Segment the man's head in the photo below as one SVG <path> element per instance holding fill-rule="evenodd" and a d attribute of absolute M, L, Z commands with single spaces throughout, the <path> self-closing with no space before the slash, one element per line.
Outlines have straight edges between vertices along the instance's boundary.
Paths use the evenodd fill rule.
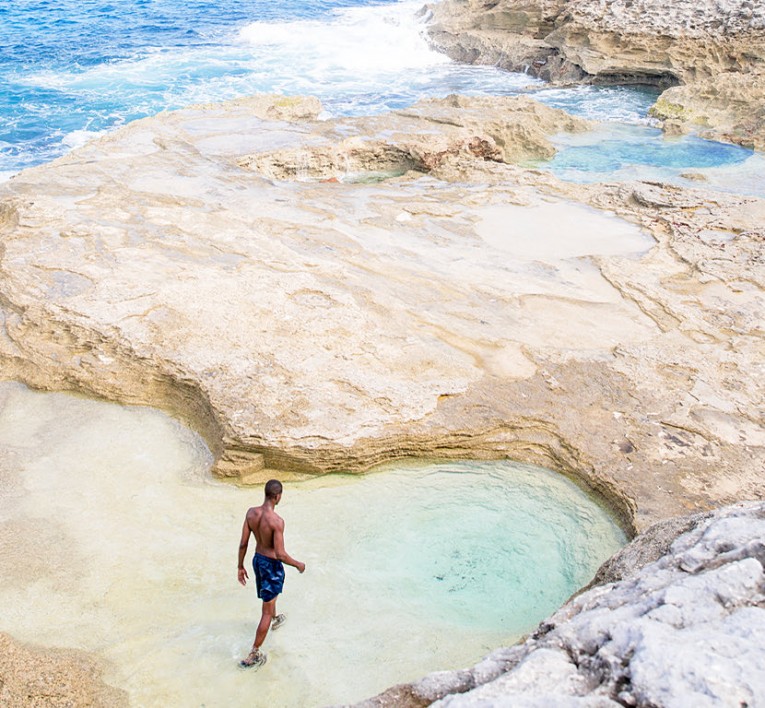
<path fill-rule="evenodd" d="M 265 486 L 265 495 L 267 499 L 277 503 L 280 499 L 283 489 L 282 484 L 278 480 L 272 479 L 267 482 Z"/>

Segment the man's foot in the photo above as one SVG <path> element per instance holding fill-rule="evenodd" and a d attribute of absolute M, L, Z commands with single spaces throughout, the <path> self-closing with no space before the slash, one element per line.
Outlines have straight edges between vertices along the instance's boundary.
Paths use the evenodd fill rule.
<path fill-rule="evenodd" d="M 271 630 L 275 630 L 282 626 L 286 621 L 287 619 L 285 614 L 277 614 L 272 620 L 271 626 Z"/>
<path fill-rule="evenodd" d="M 257 670 L 265 664 L 267 660 L 267 655 L 258 649 L 249 652 L 251 653 L 244 659 L 239 662 L 239 666 L 242 668 L 253 668 Z"/>

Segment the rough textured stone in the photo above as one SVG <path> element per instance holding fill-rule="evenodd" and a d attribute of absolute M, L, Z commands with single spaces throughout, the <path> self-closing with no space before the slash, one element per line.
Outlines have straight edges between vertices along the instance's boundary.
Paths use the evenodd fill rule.
<path fill-rule="evenodd" d="M 669 89 L 656 104 L 654 116 L 667 120 L 671 130 L 681 121 L 690 129 L 701 124 L 708 135 L 760 149 L 765 145 L 765 87 L 765 8 L 749 0 L 683 0 L 669 4 L 660 0 L 575 0 L 568 2 L 552 0 L 501 0 L 489 4 L 472 0 L 447 0 L 429 7 L 431 21 L 429 33 L 434 45 L 458 61 L 496 65 L 512 71 L 526 71 L 547 80 L 560 82 L 579 81 L 604 84 L 644 84 Z"/>
<path fill-rule="evenodd" d="M 631 578 L 647 565 L 658 560 L 668 553 L 672 544 L 678 536 L 695 528 L 701 523 L 712 517 L 713 512 L 704 512 L 694 515 L 675 517 L 658 522 L 644 531 L 629 544 L 603 563 L 592 580 L 581 592 L 605 583 L 611 583 Z"/>
<path fill-rule="evenodd" d="M 765 695 L 765 676 L 761 669 L 765 648 L 765 503 L 743 503 L 707 514 L 674 521 L 674 527 L 687 529 L 653 562 L 644 548 L 655 547 L 657 538 L 667 542 L 672 534 L 666 524 L 649 530 L 621 552 L 635 563 L 623 580 L 598 586 L 576 597 L 543 623 L 531 637 L 513 648 L 496 650 L 471 669 L 433 674 L 413 684 L 400 686 L 359 705 L 368 708 L 385 704 L 393 694 L 418 697 L 408 705 L 465 706 L 697 706 L 756 706 Z"/>
<path fill-rule="evenodd" d="M 2 187 L 0 285 L 3 325 L 0 350 L 5 375 L 48 389 L 74 389 L 118 401 L 158 406 L 180 416 L 205 435 L 217 457 L 216 472 L 254 483 L 269 475 L 365 469 L 381 461 L 404 456 L 510 458 L 542 464 L 584 480 L 612 503 L 628 527 L 643 528 L 654 520 L 762 494 L 765 441 L 761 421 L 764 200 L 652 184 L 574 185 L 503 162 L 516 149 L 511 127 L 523 124 L 518 112 L 551 130 L 579 124 L 528 101 L 447 99 L 388 116 L 330 122 L 265 120 L 246 102 L 176 112 L 137 122 L 52 164 L 24 172 Z M 393 154 L 419 154 L 418 168 L 391 178 L 386 155 L 375 157 L 383 143 Z M 365 145 L 375 147 L 343 173 L 341 157 L 363 154 Z M 483 126 L 477 118 L 491 104 L 498 110 Z M 304 156 L 305 174 L 295 168 L 295 155 Z M 491 148 L 470 150 L 472 137 Z"/>
<path fill-rule="evenodd" d="M 704 80 L 671 88 L 664 92 L 651 109 L 651 115 L 663 120 L 665 132 L 670 132 L 674 121 L 686 131 L 696 129 L 701 135 L 737 143 L 759 151 L 765 151 L 765 72 L 754 75 L 724 72 Z"/>
<path fill-rule="evenodd" d="M 401 175 L 409 171 L 442 175 L 441 168 L 448 168 L 455 158 L 465 157 L 512 164 L 551 158 L 556 153 L 548 137 L 557 132 L 582 132 L 590 126 L 588 122 L 559 110 L 550 108 L 525 97 L 484 98 L 452 95 L 444 99 L 426 99 L 407 109 L 396 111 L 383 117 L 344 122 L 344 127 L 363 126 L 363 136 L 358 134 L 338 140 L 332 132 L 322 144 L 315 140 L 301 147 L 255 154 L 241 159 L 239 164 L 257 171 L 272 180 L 341 180 L 382 178 Z"/>

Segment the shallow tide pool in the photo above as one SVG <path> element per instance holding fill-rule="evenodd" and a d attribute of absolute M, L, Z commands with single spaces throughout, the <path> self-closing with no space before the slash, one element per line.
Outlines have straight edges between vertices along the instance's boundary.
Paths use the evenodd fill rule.
<path fill-rule="evenodd" d="M 288 615 L 288 624 L 265 640 L 269 661 L 259 672 L 240 670 L 235 663 L 249 651 L 260 611 L 252 582 L 244 589 L 236 582 L 236 556 L 242 520 L 247 507 L 262 502 L 262 490 L 238 488 L 210 478 L 211 455 L 199 437 L 168 416 L 150 409 L 124 407 L 63 394 L 41 394 L 14 383 L 0 383 L 0 629 L 23 641 L 95 651 L 108 661 L 107 681 L 128 691 L 133 706 L 309 706 L 360 700 L 398 682 L 415 679 L 432 670 L 466 666 L 531 629 L 592 577 L 599 564 L 626 542 L 623 533 L 610 516 L 574 483 L 545 469 L 506 462 L 391 463 L 365 476 L 335 475 L 287 484 L 279 510 L 285 519 L 287 551 L 308 565 L 303 576 L 290 567 L 278 610 Z"/>
<path fill-rule="evenodd" d="M 560 134 L 553 139 L 558 152 L 552 160 L 538 164 L 543 169 L 549 169 L 562 180 L 578 182 L 599 182 L 641 180 L 659 180 L 685 187 L 698 187 L 733 193 L 765 196 L 765 158 L 760 154 L 739 146 L 700 138 L 694 135 L 666 136 L 657 128 L 644 125 L 612 123 L 601 123 L 596 129 L 578 134 Z"/>

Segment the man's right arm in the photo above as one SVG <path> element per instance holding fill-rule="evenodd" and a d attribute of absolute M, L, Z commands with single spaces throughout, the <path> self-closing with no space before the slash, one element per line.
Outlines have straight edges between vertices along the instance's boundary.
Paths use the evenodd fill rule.
<path fill-rule="evenodd" d="M 244 521 L 239 547 L 238 556 L 238 580 L 244 587 L 248 578 L 248 575 L 244 567 L 244 560 L 248 546 L 250 533 L 251 533 L 247 515 Z"/>
<path fill-rule="evenodd" d="M 281 520 L 275 525 L 273 538 L 274 548 L 277 559 L 298 569 L 299 573 L 303 573 L 305 569 L 305 564 L 292 558 L 286 551 L 284 544 L 284 522 Z"/>

